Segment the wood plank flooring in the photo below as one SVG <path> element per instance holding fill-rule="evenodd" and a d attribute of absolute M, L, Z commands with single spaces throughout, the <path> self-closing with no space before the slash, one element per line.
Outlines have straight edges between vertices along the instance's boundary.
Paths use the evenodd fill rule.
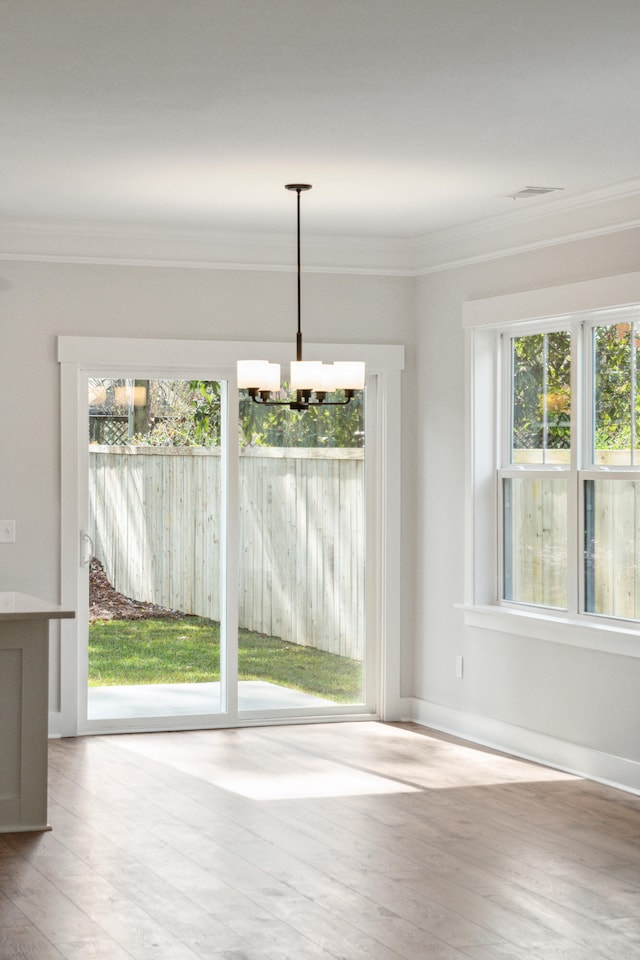
<path fill-rule="evenodd" d="M 394 960 L 624 960 L 640 956 L 640 798 L 466 744 L 408 724 L 340 723 L 296 726 L 82 738 L 50 742 L 50 833 L 0 835 L 0 959 L 5 960 Z"/>

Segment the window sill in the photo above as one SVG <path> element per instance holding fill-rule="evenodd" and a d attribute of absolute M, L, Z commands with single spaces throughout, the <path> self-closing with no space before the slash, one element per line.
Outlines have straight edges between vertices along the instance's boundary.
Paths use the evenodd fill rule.
<path fill-rule="evenodd" d="M 464 625 L 518 635 L 524 637 L 600 651 L 612 654 L 640 658 L 640 629 L 622 622 L 614 624 L 609 621 L 595 622 L 590 618 L 538 612 L 498 605 L 475 605 L 459 604 L 458 608 L 464 611 Z"/>

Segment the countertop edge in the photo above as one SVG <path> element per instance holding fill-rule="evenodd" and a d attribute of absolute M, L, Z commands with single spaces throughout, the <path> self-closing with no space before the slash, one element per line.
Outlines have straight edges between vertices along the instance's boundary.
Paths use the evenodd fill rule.
<path fill-rule="evenodd" d="M 15 591 L 0 591 L 0 621 L 62 619 L 75 619 L 75 611 L 63 607 L 40 599 L 31 595 Z"/>

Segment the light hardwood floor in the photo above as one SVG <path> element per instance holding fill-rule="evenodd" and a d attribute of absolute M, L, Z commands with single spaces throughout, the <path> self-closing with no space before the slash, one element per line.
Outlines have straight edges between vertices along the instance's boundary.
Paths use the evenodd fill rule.
<path fill-rule="evenodd" d="M 422 960 L 631 960 L 640 956 L 640 798 L 475 747 L 408 724 L 344 723 L 85 738 L 50 743 L 50 833 L 0 835 L 0 960 L 192 960 Z"/>

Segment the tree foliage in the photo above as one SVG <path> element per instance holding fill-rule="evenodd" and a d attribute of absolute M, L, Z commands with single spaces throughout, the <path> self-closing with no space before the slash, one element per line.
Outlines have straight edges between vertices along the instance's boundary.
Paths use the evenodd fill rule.
<path fill-rule="evenodd" d="M 345 405 L 316 407 L 303 412 L 293 411 L 283 406 L 264 406 L 253 401 L 246 391 L 241 391 L 239 401 L 239 443 L 244 446 L 299 447 L 361 447 L 364 443 L 364 393 L 358 390 L 350 403 Z M 150 381 L 149 398 L 148 429 L 130 438 L 130 443 L 163 446 L 218 446 L 221 442 L 221 385 L 219 381 L 200 380 L 182 381 L 159 381 Z"/>
<path fill-rule="evenodd" d="M 292 411 L 285 407 L 263 406 L 254 402 L 243 390 L 240 397 L 240 421 L 243 445 L 286 447 L 361 447 L 364 443 L 364 395 L 359 390 L 348 405 L 318 407 L 302 412 Z"/>
<path fill-rule="evenodd" d="M 595 449 L 629 449 L 631 445 L 631 433 L 632 415 L 637 419 L 640 409 L 637 395 L 634 402 L 632 386 L 632 365 L 636 366 L 636 374 L 640 373 L 638 369 L 638 348 L 640 344 L 635 324 L 627 323 L 596 327 L 594 334 L 595 387 L 594 408 Z"/>
<path fill-rule="evenodd" d="M 555 331 L 551 333 L 515 337 L 512 341 L 513 437 L 514 449 L 561 449 L 570 447 L 571 396 L 570 392 L 571 348 L 569 331 Z M 593 405 L 594 449 L 630 449 L 633 419 L 640 417 L 640 389 L 633 390 L 633 366 L 640 388 L 640 332 L 635 323 L 622 323 L 595 327 L 593 333 L 593 354 L 594 388 Z"/>
<path fill-rule="evenodd" d="M 558 331 L 547 334 L 538 334 L 514 338 L 512 342 L 513 414 L 513 444 L 515 449 L 564 449 L 570 447 L 570 423 L 571 409 L 570 378 L 571 366 L 570 335 L 569 331 Z"/>

